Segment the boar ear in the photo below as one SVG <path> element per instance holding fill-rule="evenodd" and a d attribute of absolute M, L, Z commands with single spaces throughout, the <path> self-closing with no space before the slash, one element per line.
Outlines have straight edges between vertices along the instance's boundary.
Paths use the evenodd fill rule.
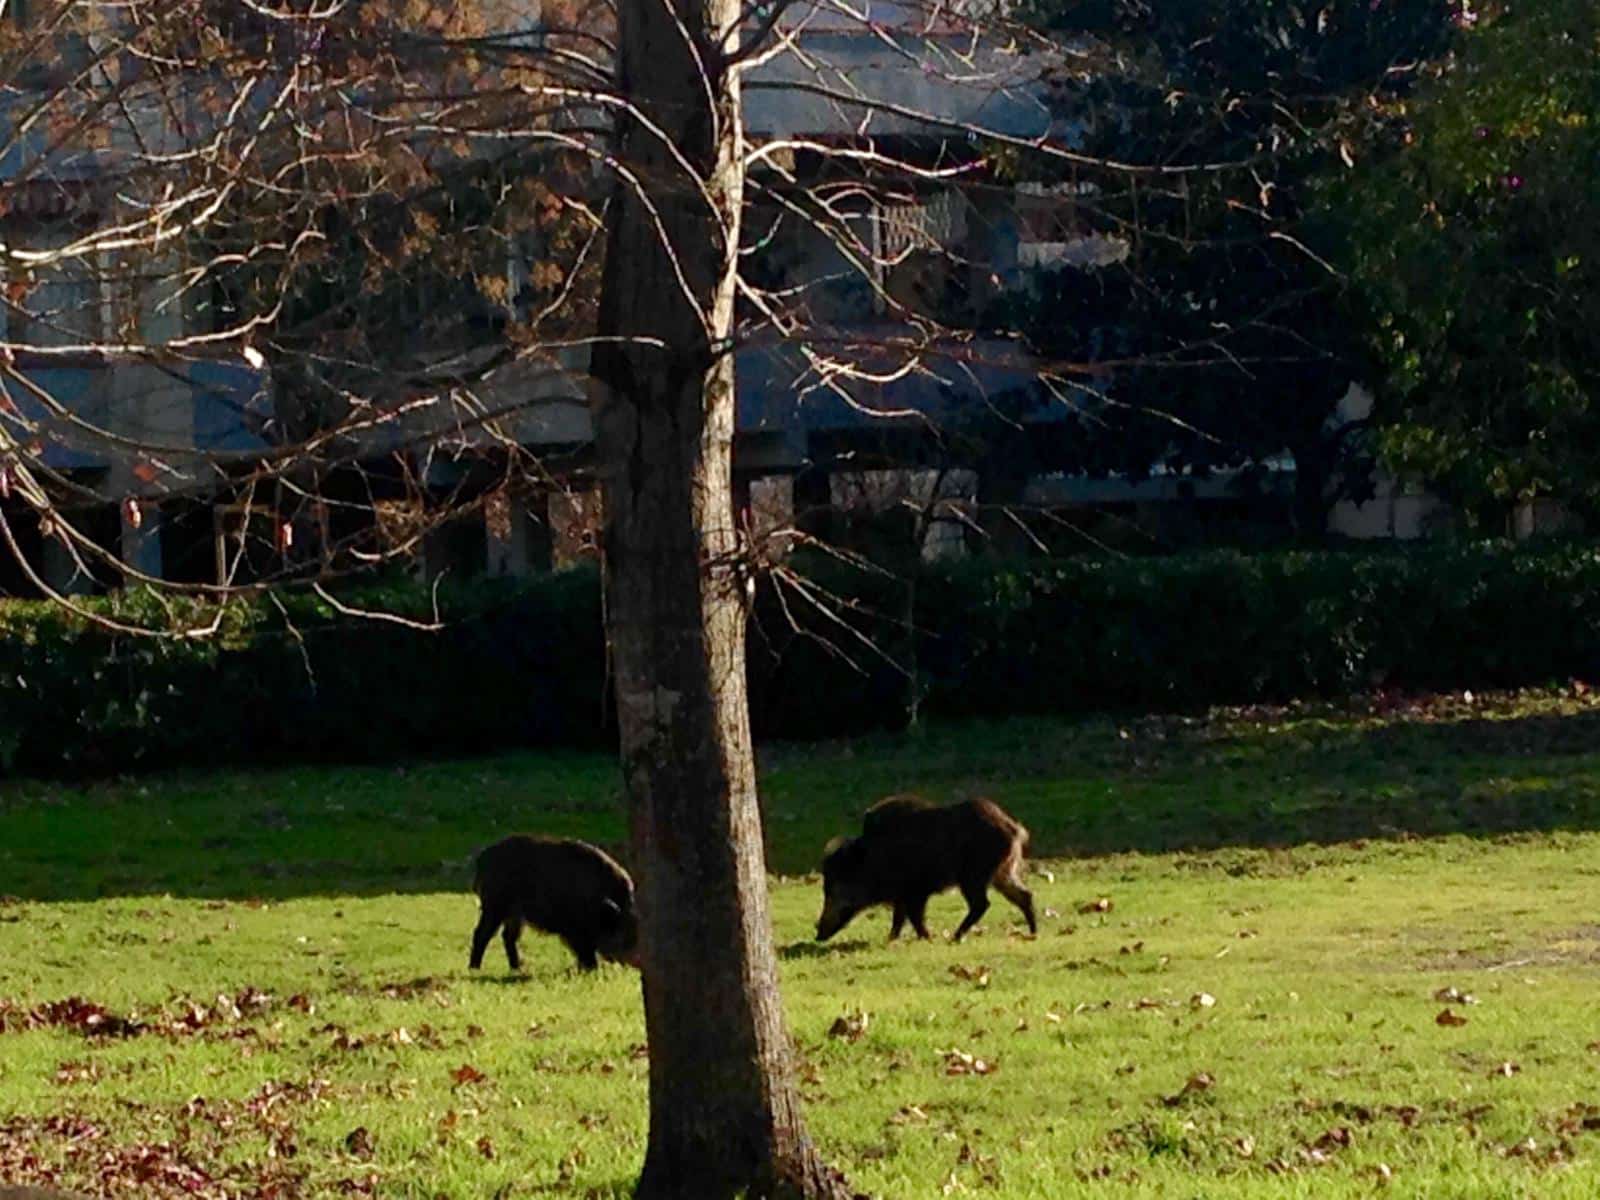
<path fill-rule="evenodd" d="M 833 838 L 825 845 L 823 853 L 824 858 L 830 857 L 837 851 L 847 844 L 849 840 L 846 836 L 841 835 Z"/>

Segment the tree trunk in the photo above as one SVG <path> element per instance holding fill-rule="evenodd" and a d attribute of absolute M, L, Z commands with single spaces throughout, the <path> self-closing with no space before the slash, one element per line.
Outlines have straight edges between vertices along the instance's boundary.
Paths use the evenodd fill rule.
<path fill-rule="evenodd" d="M 746 696 L 744 586 L 732 502 L 734 376 L 731 346 L 744 155 L 737 79 L 720 67 L 718 30 L 736 26 L 740 0 L 638 0 L 618 6 L 621 86 L 639 116 L 619 119 L 619 158 L 633 178 L 621 180 L 611 209 L 598 342 L 594 357 L 596 432 L 604 499 L 607 612 L 642 933 L 643 993 L 650 1054 L 650 1134 L 637 1195 L 644 1198 L 833 1197 L 849 1195 L 840 1177 L 823 1163 L 805 1132 L 777 984 Z"/>

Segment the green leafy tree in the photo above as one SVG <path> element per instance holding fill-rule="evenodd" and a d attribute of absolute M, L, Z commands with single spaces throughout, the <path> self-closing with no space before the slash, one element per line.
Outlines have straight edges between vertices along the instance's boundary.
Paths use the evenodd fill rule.
<path fill-rule="evenodd" d="M 1395 468 L 1431 483 L 1476 525 L 1491 525 L 1517 503 L 1542 498 L 1558 499 L 1592 522 L 1600 512 L 1600 350 L 1592 329 L 1600 288 L 1600 17 L 1584 0 L 1542 0 L 1531 4 L 1488 8 L 1462 18 L 1458 47 L 1406 110 L 1402 152 L 1342 183 L 1331 196 L 1351 220 L 1351 267 L 1377 317 L 1375 346 L 1384 366 L 1377 413 L 1380 451 Z"/>
<path fill-rule="evenodd" d="M 1138 477 L 1157 466 L 1190 473 L 1257 466 L 1288 451 L 1297 466 L 1295 516 L 1302 533 L 1320 533 L 1330 503 L 1366 483 L 1353 431 L 1332 419 L 1347 386 L 1371 371 L 1362 315 L 1330 261 L 1342 232 L 1323 207 L 1316 180 L 1341 173 L 1383 144 L 1395 105 L 1409 92 L 1419 65 L 1444 48 L 1451 11 L 1435 4 L 1373 4 L 1366 0 L 1042 0 L 1033 18 L 1055 32 L 1105 49 L 1098 66 L 1060 90 L 1062 117 L 1082 121 L 1087 153 L 1123 164 L 1076 171 L 1081 227 L 1124 238 L 1130 249 L 1123 261 L 1088 272 L 1065 268 L 1005 314 L 1049 360 L 1106 365 L 1097 395 L 1078 389 L 1077 453 L 1060 465 L 1093 474 L 1117 471 Z"/>

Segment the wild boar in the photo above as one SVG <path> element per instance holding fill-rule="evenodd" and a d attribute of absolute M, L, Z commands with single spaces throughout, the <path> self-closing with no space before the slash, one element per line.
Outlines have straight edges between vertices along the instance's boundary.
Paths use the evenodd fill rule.
<path fill-rule="evenodd" d="M 474 889 L 480 899 L 480 917 L 473 935 L 469 967 L 478 970 L 490 940 L 499 929 L 511 970 L 520 969 L 517 942 L 524 924 L 560 937 L 575 955 L 582 970 L 593 970 L 597 965 L 597 955 L 637 966 L 637 922 L 632 879 L 618 863 L 600 849 L 582 841 L 515 834 L 482 851 L 477 858 Z"/>
<path fill-rule="evenodd" d="M 919 938 L 929 938 L 924 913 L 929 897 L 952 886 L 960 888 L 969 910 L 953 936 L 958 942 L 989 909 L 988 887 L 991 883 L 1023 913 L 1031 933 L 1038 931 L 1032 897 L 1021 878 L 1029 835 L 1027 829 L 987 798 L 940 808 L 916 796 L 895 795 L 878 802 L 864 816 L 861 836 L 831 842 L 823 857 L 824 905 L 815 930 L 818 941 L 828 940 L 864 909 L 880 904 L 892 905 L 891 941 L 898 937 L 908 919 Z"/>

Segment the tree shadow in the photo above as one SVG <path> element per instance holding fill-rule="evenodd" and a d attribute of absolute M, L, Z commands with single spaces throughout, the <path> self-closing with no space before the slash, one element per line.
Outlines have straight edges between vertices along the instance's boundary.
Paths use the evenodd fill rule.
<path fill-rule="evenodd" d="M 464 970 L 460 977 L 468 986 L 501 987 L 526 987 L 557 982 L 572 982 L 588 979 L 602 978 L 614 972 L 638 973 L 620 965 L 604 963 L 594 971 L 586 972 L 574 966 L 538 970 L 525 967 L 518 970 L 483 968 L 477 971 Z"/>
<path fill-rule="evenodd" d="M 949 727 L 930 748 L 908 753 L 909 741 L 834 762 L 819 754 L 783 768 L 785 780 L 766 795 L 769 864 L 778 872 L 813 870 L 818 848 L 840 808 L 818 800 L 847 777 L 866 802 L 891 790 L 920 790 L 937 799 L 989 793 L 1030 827 L 1033 859 L 1131 852 L 1159 853 L 1459 835 L 1479 837 L 1600 828 L 1600 710 L 1494 714 L 1457 702 L 1416 715 L 1301 708 L 1205 719 L 1154 716 L 1118 722 L 1021 721 Z M 0 783 L 0 893 L 36 903 L 163 896 L 233 902 L 450 893 L 461 898 L 463 926 L 470 926 L 472 857 L 513 828 L 614 843 L 621 815 L 562 797 L 538 757 L 518 756 L 397 773 L 393 769 L 156 775 L 75 787 L 32 781 Z M 781 951 L 794 960 L 851 951 L 803 941 Z M 485 802 L 555 792 L 551 804 Z M 597 764 L 592 788 L 613 786 Z"/>
<path fill-rule="evenodd" d="M 808 939 L 803 939 L 788 944 L 778 949 L 778 957 L 783 960 L 798 960 L 842 957 L 857 954 L 871 949 L 874 944 L 866 939 L 859 939 L 821 943 Z"/>
<path fill-rule="evenodd" d="M 1040 818 L 1037 809 L 1017 809 L 1033 833 L 1033 857 L 1082 857 L 1113 853 L 1160 853 L 1237 848 L 1274 849 L 1303 845 L 1458 836 L 1481 837 L 1600 830 L 1600 711 L 1561 716 L 1479 717 L 1320 730 L 1265 740 L 1249 733 L 1198 740 L 1167 736 L 1133 737 L 1117 749 L 1122 787 L 1110 802 L 1092 807 L 1075 823 Z M 1186 771 L 1209 776 L 1201 804 L 1184 778 Z"/>

